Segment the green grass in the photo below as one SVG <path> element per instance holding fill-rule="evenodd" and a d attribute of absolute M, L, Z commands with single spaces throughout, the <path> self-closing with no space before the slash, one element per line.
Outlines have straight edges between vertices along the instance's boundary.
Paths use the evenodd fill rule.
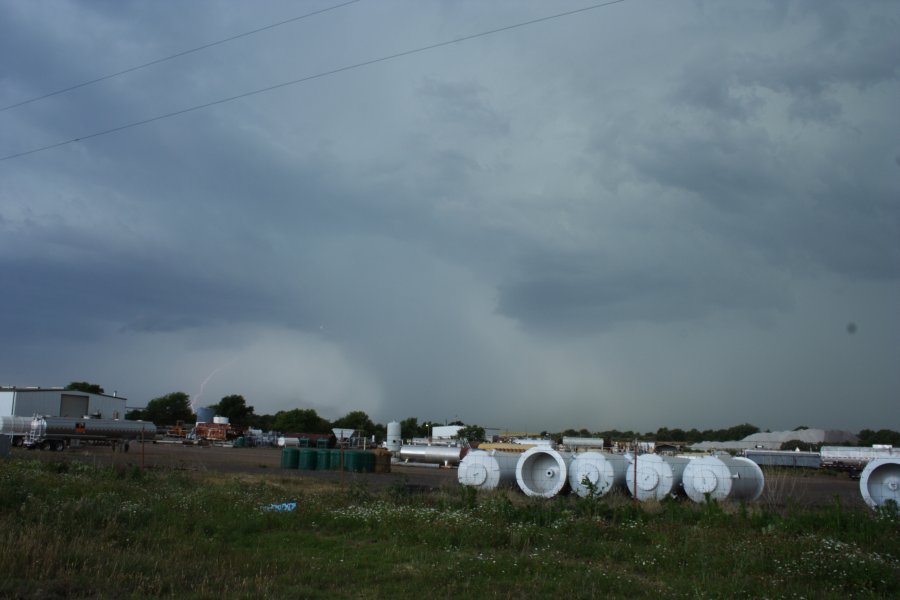
<path fill-rule="evenodd" d="M 208 473 L 190 475 L 180 471 L 97 468 L 79 463 L 10 459 L 0 461 L 0 595 L 5 598 L 447 598 L 621 597 L 638 598 L 895 598 L 900 596 L 900 519 L 895 511 L 848 511 L 838 504 L 822 509 L 792 507 L 778 512 L 759 505 L 707 504 L 673 501 L 636 506 L 626 498 L 533 500 L 511 490 L 483 493 L 454 485 L 434 494 L 411 494 L 401 485 L 379 493 L 357 485 L 329 484 L 274 475 L 229 477 Z M 270 512 L 261 507 L 289 500 L 299 503 L 294 512 Z"/>

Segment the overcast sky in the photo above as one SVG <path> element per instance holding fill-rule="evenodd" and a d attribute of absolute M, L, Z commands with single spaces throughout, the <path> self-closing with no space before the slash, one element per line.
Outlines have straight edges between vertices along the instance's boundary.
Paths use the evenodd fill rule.
<path fill-rule="evenodd" d="M 134 407 L 172 391 L 185 391 L 202 407 L 239 393 L 260 413 L 312 407 L 329 420 L 358 409 L 380 422 L 415 417 L 522 430 L 716 428 L 747 422 L 772 430 L 797 427 L 900 429 L 900 4 L 895 2 L 631 0 L 325 76 L 188 113 L 0 162 L 0 385 L 52 386 L 85 379 L 125 396 Z M 365 0 L 100 82 L 0 112 L 0 155 L 4 157 L 367 61 L 587 6 L 591 2 Z M 4 107 L 341 2 L 6 0 L 0 4 L 0 105 Z"/>

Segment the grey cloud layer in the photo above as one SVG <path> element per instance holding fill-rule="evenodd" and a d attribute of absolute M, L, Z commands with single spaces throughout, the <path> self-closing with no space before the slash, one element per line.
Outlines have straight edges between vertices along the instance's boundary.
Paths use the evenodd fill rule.
<path fill-rule="evenodd" d="M 857 428 L 880 423 L 900 388 L 896 371 L 883 360 L 898 350 L 900 283 L 900 139 L 897 7 L 889 2 L 854 6 L 820 2 L 720 4 L 627 3 L 361 69 L 0 164 L 0 266 L 6 283 L 0 319 L 8 344 L 0 356 L 0 383 L 55 385 L 89 378 L 128 394 L 136 405 L 178 388 L 193 393 L 210 372 L 224 364 L 202 394 L 211 402 L 228 393 L 243 393 L 262 411 L 313 405 L 329 417 L 359 407 L 381 421 L 413 415 L 530 429 L 731 425 L 745 420 L 773 428 L 800 424 Z M 544 3 L 430 5 L 365 3 L 0 114 L 0 153 L 11 153 L 390 53 L 540 16 L 550 10 Z M 203 1 L 177 12 L 169 5 L 72 3 L 7 2 L 0 20 L 0 55 L 23 57 L 1 67 L 0 105 L 296 14 L 291 2 L 251 8 Z"/>

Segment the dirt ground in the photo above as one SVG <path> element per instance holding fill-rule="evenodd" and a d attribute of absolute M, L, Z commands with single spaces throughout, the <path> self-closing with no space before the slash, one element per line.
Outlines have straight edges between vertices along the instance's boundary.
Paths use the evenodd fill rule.
<path fill-rule="evenodd" d="M 12 449 L 10 457 L 27 457 L 45 460 L 80 460 L 96 465 L 129 467 L 162 468 L 201 472 L 239 473 L 316 480 L 328 480 L 369 487 L 373 489 L 384 489 L 401 486 L 410 491 L 425 492 L 458 485 L 456 469 L 393 464 L 390 473 L 385 474 L 285 469 L 280 468 L 282 450 L 278 448 L 241 448 L 186 445 L 175 443 L 132 443 L 128 453 L 114 452 L 109 447 L 97 446 L 70 448 L 60 452 Z M 783 469 L 775 471 L 766 471 L 766 486 L 759 502 L 774 507 L 782 507 L 791 502 L 801 505 L 832 505 L 837 497 L 843 507 L 868 510 L 860 494 L 859 481 L 842 474 L 823 473 L 810 475 L 806 472 L 799 477 Z"/>

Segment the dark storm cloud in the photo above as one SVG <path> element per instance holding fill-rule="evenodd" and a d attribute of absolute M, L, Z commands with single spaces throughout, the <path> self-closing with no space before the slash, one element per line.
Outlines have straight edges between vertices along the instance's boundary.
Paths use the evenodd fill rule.
<path fill-rule="evenodd" d="M 240 392 L 262 411 L 314 406 L 329 417 L 360 408 L 375 418 L 448 418 L 523 429 L 725 426 L 749 420 L 765 427 L 792 426 L 814 413 L 824 426 L 861 427 L 896 399 L 896 338 L 900 253 L 896 7 L 890 3 L 757 3 L 741 5 L 626 2 L 607 9 L 398 59 L 0 163 L 0 326 L 10 342 L 0 357 L 0 381 L 52 384 L 95 377 L 145 400 L 176 389 L 195 390 L 215 370 L 204 399 Z M 363 4 L 0 114 L 0 150 L 7 155 L 360 61 L 547 14 L 546 4 Z M 17 58 L 0 66 L 0 105 L 296 15 L 294 2 L 253 7 L 199 1 L 174 11 L 165 3 L 22 2 L 0 7 L 0 54 Z M 851 389 L 858 415 L 841 410 Z"/>

